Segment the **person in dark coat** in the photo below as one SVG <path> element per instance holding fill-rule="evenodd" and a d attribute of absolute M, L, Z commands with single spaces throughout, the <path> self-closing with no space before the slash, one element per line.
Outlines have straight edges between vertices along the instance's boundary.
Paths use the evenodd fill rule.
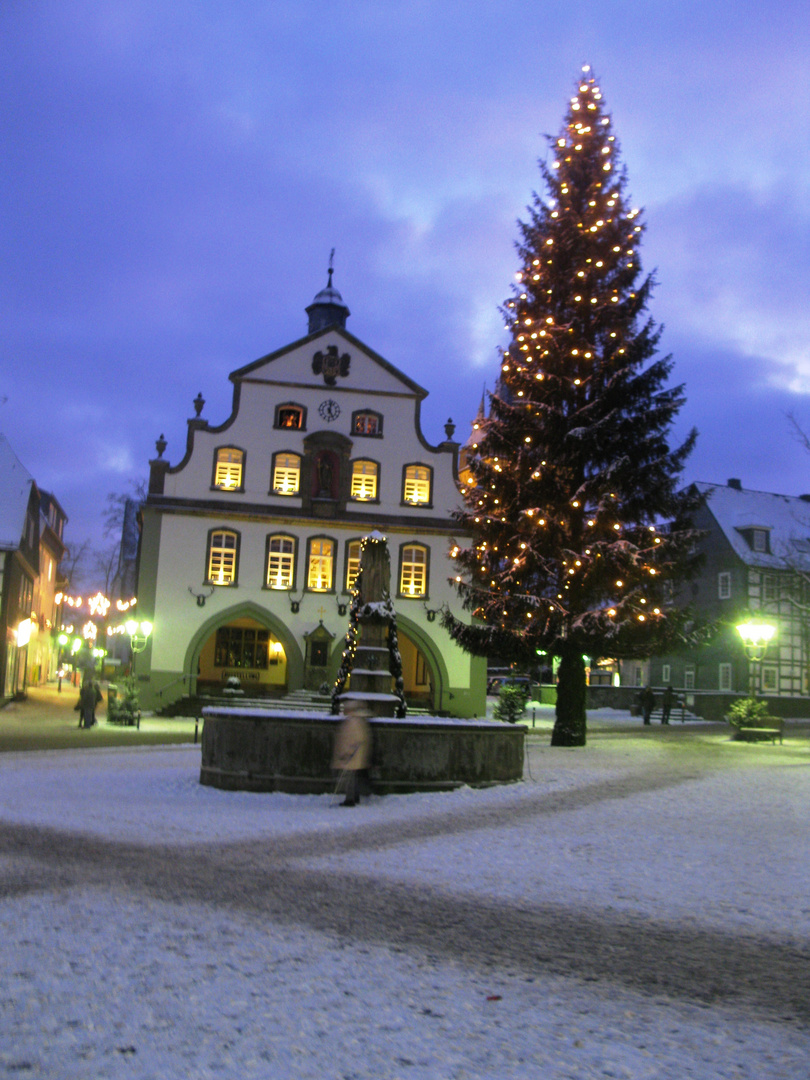
<path fill-rule="evenodd" d="M 90 728 L 95 722 L 96 692 L 96 688 L 91 677 L 87 674 L 84 678 L 81 686 L 78 705 L 80 714 L 79 727 Z"/>
<path fill-rule="evenodd" d="M 668 725 L 670 721 L 670 716 L 672 707 L 675 701 L 675 697 L 673 689 L 671 685 L 666 685 L 662 699 L 662 724 Z"/>
<path fill-rule="evenodd" d="M 643 717 L 643 723 L 648 726 L 651 722 L 651 715 L 655 705 L 655 695 L 650 685 L 646 685 L 640 696 L 640 701 Z"/>

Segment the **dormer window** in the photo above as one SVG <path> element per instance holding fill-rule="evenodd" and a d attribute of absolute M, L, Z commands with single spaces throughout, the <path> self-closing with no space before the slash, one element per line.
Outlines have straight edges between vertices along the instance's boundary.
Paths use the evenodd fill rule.
<path fill-rule="evenodd" d="M 770 544 L 769 529 L 764 527 L 749 526 L 738 530 L 745 540 L 752 552 L 759 554 L 771 554 Z"/>
<path fill-rule="evenodd" d="M 375 437 L 382 437 L 382 424 L 383 418 L 380 413 L 370 410 L 363 410 L 353 413 L 352 420 L 352 434 L 360 436 Z"/>
<path fill-rule="evenodd" d="M 306 411 L 302 406 L 292 403 L 282 404 L 276 407 L 275 426 L 277 428 L 297 430 L 304 430 L 306 421 Z"/>
<path fill-rule="evenodd" d="M 217 450 L 215 456 L 213 487 L 221 490 L 232 491 L 243 490 L 244 461 L 245 457 L 244 451 L 233 447 L 222 447 Z"/>

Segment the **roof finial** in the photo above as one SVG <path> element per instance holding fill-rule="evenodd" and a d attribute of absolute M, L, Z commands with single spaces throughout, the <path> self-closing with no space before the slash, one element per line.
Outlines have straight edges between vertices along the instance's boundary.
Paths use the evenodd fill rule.
<path fill-rule="evenodd" d="M 328 283 L 327 288 L 332 288 L 333 263 L 335 252 L 334 246 L 331 250 L 330 255 L 328 271 Z"/>

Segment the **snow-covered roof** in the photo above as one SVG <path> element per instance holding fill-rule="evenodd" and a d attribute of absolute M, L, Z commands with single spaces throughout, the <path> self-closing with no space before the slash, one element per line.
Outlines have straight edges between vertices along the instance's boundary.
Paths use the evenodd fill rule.
<path fill-rule="evenodd" d="M 34 480 L 18 459 L 4 435 L 0 434 L 0 550 L 15 550 L 19 547 L 25 526 L 25 519 Z"/>
<path fill-rule="evenodd" d="M 735 485 L 696 483 L 696 487 L 706 499 L 708 507 L 735 552 L 746 564 L 766 568 L 783 569 L 790 566 L 810 571 L 810 501 L 804 498 L 743 489 Z M 764 530 L 768 536 L 768 550 L 764 552 L 752 550 L 752 530 Z"/>

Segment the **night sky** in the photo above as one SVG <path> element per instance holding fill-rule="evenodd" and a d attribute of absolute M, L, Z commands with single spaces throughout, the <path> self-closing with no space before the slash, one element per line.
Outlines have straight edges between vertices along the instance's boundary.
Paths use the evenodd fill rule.
<path fill-rule="evenodd" d="M 193 398 L 201 390 L 210 423 L 223 423 L 232 408 L 228 373 L 306 334 L 305 308 L 326 282 L 330 248 L 336 248 L 334 282 L 352 312 L 347 329 L 430 391 L 422 413 L 425 438 L 439 443 L 449 416 L 464 440 L 485 386 L 493 388 L 505 335 L 498 309 L 515 280 L 517 223 L 541 181 L 536 162 L 548 156 L 544 134 L 557 134 L 582 64 L 591 63 L 614 121 L 633 203 L 646 211 L 642 263 L 659 281 L 649 313 L 665 326 L 661 350 L 674 355 L 673 381 L 686 384 L 687 401 L 672 435 L 675 444 L 695 425 L 701 434 L 684 479 L 717 482 L 738 476 L 745 487 L 792 494 L 810 491 L 810 455 L 797 439 L 788 413 L 810 434 L 810 7 L 806 1 L 598 0 L 572 4 L 427 0 L 170 0 L 5 0 L 0 6 L 2 280 L 0 290 L 0 428 L 39 485 L 54 492 L 69 515 L 68 541 L 100 540 L 99 517 L 106 496 L 146 477 L 156 438 L 164 432 L 172 464 L 182 457 Z"/>

